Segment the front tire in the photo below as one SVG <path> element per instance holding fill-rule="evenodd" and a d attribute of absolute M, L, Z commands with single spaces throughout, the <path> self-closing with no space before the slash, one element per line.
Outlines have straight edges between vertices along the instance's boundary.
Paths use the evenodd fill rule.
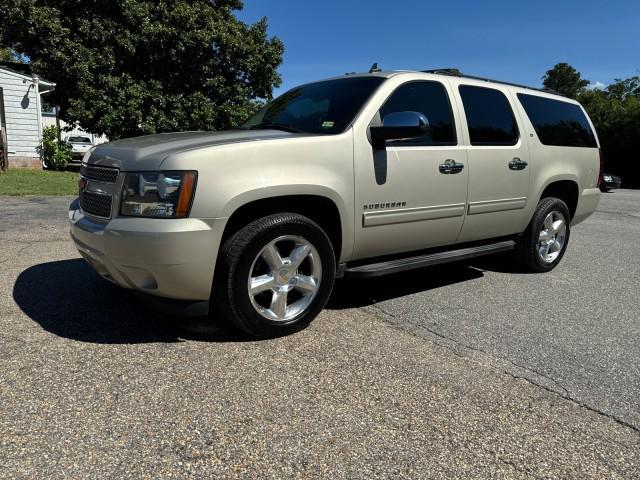
<path fill-rule="evenodd" d="M 253 336 L 265 338 L 287 335 L 305 328 L 323 309 L 331 293 L 335 279 L 336 261 L 331 242 L 320 226 L 303 215 L 288 213 L 280 213 L 258 219 L 239 230 L 224 243 L 218 261 L 213 293 L 217 312 L 232 325 Z"/>
<path fill-rule="evenodd" d="M 570 234 L 570 214 L 567 205 L 560 199 L 553 197 L 548 197 L 541 200 L 538 205 L 530 223 L 520 240 L 516 253 L 522 265 L 528 270 L 534 272 L 547 272 L 553 270 L 560 262 L 566 251 Z"/>

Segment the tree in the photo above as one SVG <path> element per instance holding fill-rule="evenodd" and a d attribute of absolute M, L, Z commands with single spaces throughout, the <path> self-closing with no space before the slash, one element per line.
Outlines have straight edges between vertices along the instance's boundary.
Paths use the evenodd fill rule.
<path fill-rule="evenodd" d="M 623 101 L 633 96 L 640 97 L 640 77 L 636 76 L 627 79 L 615 79 L 613 83 L 606 88 L 608 95 L 613 98 Z"/>
<path fill-rule="evenodd" d="M 624 185 L 628 187 L 640 187 L 640 162 L 638 155 L 640 148 L 640 77 L 632 77 L 624 80 L 619 79 L 602 90 L 585 90 L 578 96 L 578 100 L 584 106 L 593 122 L 599 137 L 604 156 L 604 165 L 607 172 L 619 174 L 622 178 Z"/>
<path fill-rule="evenodd" d="M 19 63 L 23 64 L 27 63 L 27 59 L 23 56 L 16 53 L 16 52 L 9 48 L 0 47 L 0 61 L 7 62 Z"/>
<path fill-rule="evenodd" d="M 570 98 L 576 98 L 590 83 L 589 81 L 581 78 L 581 74 L 569 64 L 565 63 L 557 63 L 552 69 L 548 70 L 542 78 L 544 87 L 555 91 Z"/>
<path fill-rule="evenodd" d="M 14 56 L 11 50 L 7 48 L 0 48 L 0 61 L 13 61 L 14 57 Z"/>
<path fill-rule="evenodd" d="M 233 14 L 244 6 L 241 0 L 179 0 L 168 2 L 145 0 L 4 0 L 0 3 L 0 43 L 29 57 L 35 73 L 58 84 L 48 100 L 60 106 L 60 117 L 69 123 L 77 123 L 87 130 L 115 138 L 179 130 L 210 130 L 229 128 L 247 117 L 266 99 L 271 99 L 273 88 L 281 83 L 276 69 L 282 60 L 283 44 L 278 38 L 268 38 L 266 18 L 250 26 L 240 21 Z"/>

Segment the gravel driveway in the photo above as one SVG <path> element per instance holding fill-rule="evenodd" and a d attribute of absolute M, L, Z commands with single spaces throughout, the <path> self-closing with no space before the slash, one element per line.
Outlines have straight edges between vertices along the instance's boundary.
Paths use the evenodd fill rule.
<path fill-rule="evenodd" d="M 67 236 L 65 198 L 0 198 L 0 478 L 168 478 L 172 477 L 267 478 L 636 478 L 640 477 L 639 347 L 640 192 L 618 191 L 603 197 L 599 213 L 573 230 L 569 251 L 560 267 L 546 276 L 513 273 L 507 260 L 499 258 L 446 266 L 378 280 L 338 283 L 329 307 L 305 332 L 277 340 L 255 341 L 218 328 L 208 320 L 163 317 L 149 310 L 134 297 L 98 278 L 80 259 Z"/>

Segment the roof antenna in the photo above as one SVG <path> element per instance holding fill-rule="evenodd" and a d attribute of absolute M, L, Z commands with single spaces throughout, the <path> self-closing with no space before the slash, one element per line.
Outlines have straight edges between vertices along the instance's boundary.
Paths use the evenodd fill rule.
<path fill-rule="evenodd" d="M 370 73 L 374 73 L 383 71 L 378 67 L 378 62 L 374 63 L 373 64 L 369 72 Z"/>

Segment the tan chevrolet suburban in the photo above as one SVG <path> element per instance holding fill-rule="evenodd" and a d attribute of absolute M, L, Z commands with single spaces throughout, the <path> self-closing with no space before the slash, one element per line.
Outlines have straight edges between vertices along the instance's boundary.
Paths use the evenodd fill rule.
<path fill-rule="evenodd" d="M 238 129 L 222 132 L 192 132 L 157 135 L 116 141 L 92 149 L 82 161 L 79 198 L 70 205 L 71 236 L 83 257 L 101 276 L 125 288 L 182 302 L 190 308 L 203 306 L 252 335 L 264 337 L 284 335 L 305 327 L 317 316 L 329 298 L 336 277 L 376 276 L 510 250 L 529 271 L 546 272 L 557 266 L 566 251 L 571 227 L 593 214 L 599 200 L 600 153 L 596 132 L 580 104 L 548 91 L 464 75 L 450 69 L 421 72 L 379 72 L 349 75 L 296 87 L 265 106 Z"/>

